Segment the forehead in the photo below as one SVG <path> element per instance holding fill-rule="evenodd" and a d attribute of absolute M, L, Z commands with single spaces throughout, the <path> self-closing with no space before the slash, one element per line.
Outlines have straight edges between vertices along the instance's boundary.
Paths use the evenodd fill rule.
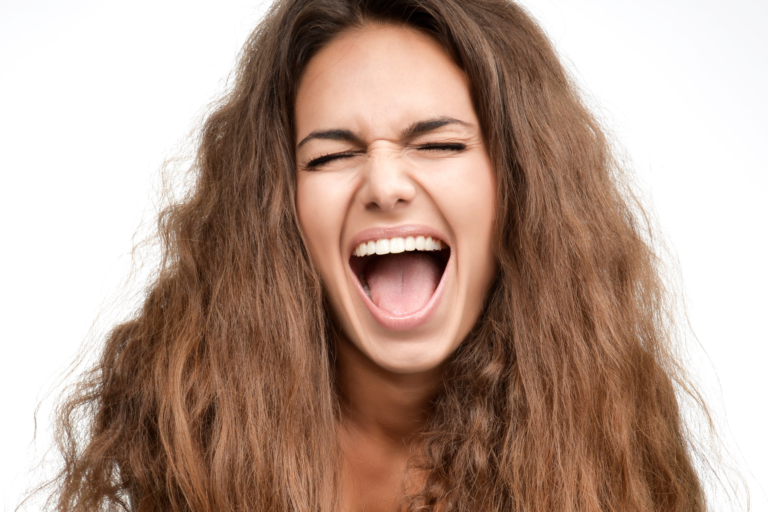
<path fill-rule="evenodd" d="M 415 120 L 445 116 L 474 122 L 475 118 L 466 75 L 452 60 L 445 50 L 433 39 L 411 28 L 386 25 L 368 25 L 341 34 L 318 52 L 309 63 L 299 85 L 295 109 L 297 141 L 313 130 L 343 127 L 360 133 L 366 137 L 386 136 L 389 131 L 401 129 Z"/>

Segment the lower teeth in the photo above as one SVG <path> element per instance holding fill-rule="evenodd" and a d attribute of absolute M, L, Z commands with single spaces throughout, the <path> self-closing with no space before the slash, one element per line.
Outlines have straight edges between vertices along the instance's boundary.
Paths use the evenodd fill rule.
<path fill-rule="evenodd" d="M 363 288 L 368 297 L 368 298 L 372 300 L 370 289 L 368 284 L 363 274 L 360 274 L 358 277 L 360 282 L 363 286 Z"/>

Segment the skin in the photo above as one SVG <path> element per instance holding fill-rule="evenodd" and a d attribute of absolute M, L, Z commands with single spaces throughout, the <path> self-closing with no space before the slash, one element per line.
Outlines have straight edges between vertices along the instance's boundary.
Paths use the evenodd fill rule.
<path fill-rule="evenodd" d="M 436 42 L 415 30 L 402 27 L 370 25 L 343 33 L 321 50 L 309 63 L 300 83 L 295 107 L 298 218 L 314 264 L 323 283 L 339 332 L 337 366 L 343 416 L 338 434 L 344 455 L 342 467 L 343 510 L 393 510 L 402 497 L 407 461 L 418 452 L 418 433 L 430 415 L 430 402 L 442 385 L 444 363 L 476 323 L 497 267 L 491 249 L 496 194 L 493 172 L 474 108 L 467 77 Z M 349 263 L 356 235 L 369 228 L 390 228 L 416 224 L 436 231 L 451 249 L 440 299 L 430 316 L 413 328 L 393 329 L 381 324 L 367 307 Z"/>

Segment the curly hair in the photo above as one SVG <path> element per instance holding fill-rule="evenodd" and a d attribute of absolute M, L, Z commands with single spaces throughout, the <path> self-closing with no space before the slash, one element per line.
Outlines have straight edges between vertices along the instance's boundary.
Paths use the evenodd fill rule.
<path fill-rule="evenodd" d="M 51 504 L 59 512 L 129 509 L 133 511 L 331 511 L 338 507 L 338 405 L 334 379 L 334 329 L 297 222 L 293 111 L 298 82 L 306 65 L 318 50 L 343 31 L 372 22 L 413 27 L 438 41 L 467 75 L 498 186 L 494 249 L 500 268 L 476 326 L 449 360 L 447 377 L 423 436 L 423 454 L 414 458 L 410 470 L 424 473 L 423 485 L 402 501 L 402 510 L 563 512 L 634 511 L 694 512 L 706 510 L 703 487 L 692 462 L 694 454 L 678 402 L 680 392 L 694 394 L 673 354 L 664 288 L 645 215 L 627 188 L 603 131 L 586 106 L 543 32 L 521 7 L 506 0 L 278 0 L 244 47 L 233 88 L 204 123 L 194 167 L 196 182 L 188 197 L 162 211 L 159 223 L 163 262 L 136 317 L 111 329 L 99 361 L 60 408 L 59 434 L 64 463 Z"/>

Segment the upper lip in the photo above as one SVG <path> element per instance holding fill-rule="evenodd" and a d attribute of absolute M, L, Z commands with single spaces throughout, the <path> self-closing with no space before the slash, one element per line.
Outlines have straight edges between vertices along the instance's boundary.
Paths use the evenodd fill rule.
<path fill-rule="evenodd" d="M 347 252 L 348 256 L 352 255 L 354 250 L 359 244 L 373 240 L 401 237 L 416 236 L 430 236 L 438 239 L 446 243 L 450 248 L 450 244 L 446 239 L 445 235 L 435 228 L 423 225 L 411 224 L 403 225 L 391 227 L 379 227 L 369 228 L 359 232 L 351 238 Z"/>

